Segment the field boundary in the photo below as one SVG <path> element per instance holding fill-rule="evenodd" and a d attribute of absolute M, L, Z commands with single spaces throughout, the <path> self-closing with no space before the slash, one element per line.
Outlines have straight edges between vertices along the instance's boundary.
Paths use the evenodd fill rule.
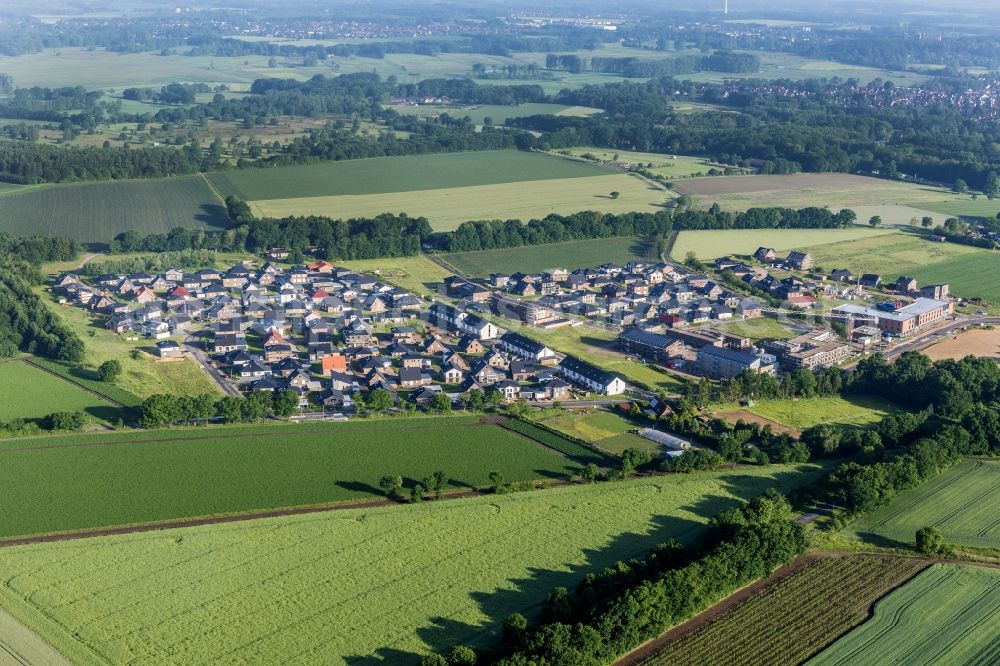
<path fill-rule="evenodd" d="M 23 359 L 24 363 L 81 389 L 96 396 L 102 400 L 109 402 L 121 408 L 126 409 L 131 407 L 105 394 L 86 386 L 70 377 L 37 363 L 31 359 Z"/>
<path fill-rule="evenodd" d="M 220 203 L 225 204 L 225 197 L 223 197 L 221 193 L 215 185 L 207 176 L 205 172 L 200 172 L 199 174 L 200 176 L 214 196 L 217 198 Z"/>

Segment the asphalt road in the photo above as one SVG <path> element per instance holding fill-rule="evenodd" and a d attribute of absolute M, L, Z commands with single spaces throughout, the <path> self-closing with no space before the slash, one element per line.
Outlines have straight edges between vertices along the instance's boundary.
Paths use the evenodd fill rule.
<path fill-rule="evenodd" d="M 188 351 L 201 368 L 208 374 L 227 395 L 235 397 L 242 397 L 241 394 L 232 384 L 210 361 L 204 351 L 199 348 L 200 342 L 194 338 L 189 337 L 185 339 L 184 344 Z"/>

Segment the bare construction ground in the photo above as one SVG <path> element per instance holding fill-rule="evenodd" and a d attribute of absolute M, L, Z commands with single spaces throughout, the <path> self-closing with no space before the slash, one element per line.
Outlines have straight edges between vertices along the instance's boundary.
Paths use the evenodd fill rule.
<path fill-rule="evenodd" d="M 933 360 L 952 359 L 960 359 L 969 355 L 993 359 L 1000 363 L 1000 329 L 994 328 L 992 329 L 975 329 L 960 333 L 957 336 L 933 345 L 922 352 Z"/>

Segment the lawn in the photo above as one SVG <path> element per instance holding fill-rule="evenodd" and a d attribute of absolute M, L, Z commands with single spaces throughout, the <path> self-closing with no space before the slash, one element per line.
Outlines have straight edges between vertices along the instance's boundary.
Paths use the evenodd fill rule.
<path fill-rule="evenodd" d="M 836 642 L 808 663 L 812 666 L 851 664 L 995 664 L 1000 654 L 1000 634 L 997 630 L 997 617 L 1000 613 L 1000 570 L 954 565 L 935 565 L 889 595 L 875 606 L 874 617 Z"/>
<path fill-rule="evenodd" d="M 159 179 L 31 186 L 0 192 L 0 230 L 17 235 L 38 234 L 71 237 L 83 242 L 107 243 L 117 234 L 126 230 L 137 230 L 140 234 L 163 233 L 175 227 L 222 229 L 229 225 L 224 207 L 201 175 Z"/>
<path fill-rule="evenodd" d="M 612 454 L 619 455 L 627 448 L 637 448 L 657 455 L 661 450 L 658 444 L 629 432 L 642 427 L 634 423 L 614 412 L 602 411 L 581 412 L 576 410 L 544 418 L 540 422 L 549 427 L 592 444 Z"/>
<path fill-rule="evenodd" d="M 221 394 L 217 384 L 191 359 L 172 362 L 157 362 L 153 342 L 142 337 L 135 341 L 130 341 L 107 330 L 104 326 L 107 317 L 92 315 L 81 308 L 70 306 L 61 306 L 52 302 L 44 287 L 38 287 L 37 291 L 44 302 L 84 340 L 85 354 L 81 370 L 69 370 L 78 379 L 93 379 L 97 367 L 105 361 L 114 359 L 122 363 L 123 373 L 115 382 L 119 387 L 141 398 L 158 393 L 194 395 L 201 393 Z M 137 357 L 133 358 L 132 353 L 138 349 Z"/>
<path fill-rule="evenodd" d="M 906 581 L 927 565 L 923 561 L 870 556 L 852 557 L 819 558 L 809 562 L 806 566 L 723 614 L 719 619 L 685 636 L 667 644 L 663 650 L 643 663 L 648 666 L 674 664 L 711 664 L 721 666 L 752 666 L 758 664 L 800 664 L 868 618 L 871 605 L 888 592 Z"/>
<path fill-rule="evenodd" d="M 527 439 L 492 425 L 481 425 L 475 417 L 458 418 L 389 420 L 356 423 L 204 428 L 68 438 L 63 437 L 7 441 L 1 450 L 0 481 L 4 489 L 2 536 L 26 535 L 182 518 L 365 499 L 382 495 L 376 484 L 384 474 L 400 474 L 412 484 L 439 469 L 449 474 L 451 489 L 487 486 L 489 471 L 496 469 L 510 481 L 567 476 L 579 466 Z"/>
<path fill-rule="evenodd" d="M 703 175 L 713 167 L 724 168 L 708 159 L 681 155 L 667 155 L 667 154 L 609 150 L 592 147 L 580 147 L 558 152 L 564 152 L 575 156 L 592 155 L 602 161 L 608 162 L 615 161 L 641 165 L 654 174 L 668 178 L 680 178 Z"/>
<path fill-rule="evenodd" d="M 747 337 L 754 341 L 761 340 L 777 340 L 788 339 L 796 336 L 797 332 L 786 326 L 779 320 L 769 317 L 758 317 L 751 319 L 741 319 L 718 325 L 717 329 L 733 334 Z"/>
<path fill-rule="evenodd" d="M 91 421 L 107 423 L 118 417 L 118 409 L 107 401 L 66 381 L 18 360 L 0 361 L 0 421 L 39 419 L 51 413 L 61 411 L 80 411 L 86 413 Z"/>
<path fill-rule="evenodd" d="M 820 466 L 776 466 L 587 485 L 439 503 L 345 511 L 2 549 L 0 561 L 5 574 L 0 600 L 15 615 L 75 663 L 359 663 L 416 664 L 419 653 L 460 643 L 475 644 L 493 641 L 502 620 L 515 610 L 537 618 L 539 603 L 554 586 L 573 586 L 582 576 L 636 556 L 672 537 L 687 543 L 701 533 L 708 518 L 773 486 L 782 492 L 818 478 Z"/>
<path fill-rule="evenodd" d="M 847 534 L 875 544 L 907 547 L 913 544 L 916 531 L 927 525 L 942 530 L 946 543 L 984 548 L 1000 548 L 1000 522 L 996 514 L 997 504 L 1000 500 L 1000 462 L 963 461 L 936 477 L 901 495 L 890 504 L 866 516 L 848 529 Z"/>
<path fill-rule="evenodd" d="M 302 197 L 251 201 L 251 207 L 258 216 L 279 217 L 294 215 L 321 215 L 339 219 L 374 216 L 383 213 L 406 213 L 413 217 L 422 216 L 428 218 L 435 231 L 451 231 L 468 220 L 517 219 L 524 221 L 543 217 L 551 213 L 568 214 L 589 210 L 607 213 L 654 212 L 661 210 L 664 203 L 671 195 L 637 177 L 622 173 L 609 172 L 604 175 L 511 182 L 489 185 L 465 186 L 374 194 Z M 620 193 L 617 199 L 609 196 L 614 190 Z"/>
<path fill-rule="evenodd" d="M 657 261 L 655 239 L 651 237 L 615 237 L 492 250 L 446 254 L 441 257 L 466 275 L 486 277 L 493 273 L 536 272 L 559 267 L 571 270 L 586 267 L 594 267 L 610 262 L 622 264 L 635 259 Z"/>
<path fill-rule="evenodd" d="M 387 194 L 546 180 L 560 180 L 608 175 L 615 175 L 614 171 L 579 162 L 537 153 L 507 150 L 383 157 L 271 168 L 231 170 L 212 174 L 208 177 L 224 196 L 232 194 L 248 201 Z"/>
<path fill-rule="evenodd" d="M 727 255 L 751 255 L 760 247 L 770 247 L 779 253 L 804 247 L 813 248 L 818 246 L 862 239 L 869 240 L 893 233 L 894 229 L 874 229 L 858 226 L 845 229 L 804 229 L 706 230 L 680 231 L 671 252 L 674 260 L 683 260 L 690 251 L 704 261 Z"/>
<path fill-rule="evenodd" d="M 1000 267 L 1000 252 L 951 243 L 935 243 L 918 234 L 901 233 L 897 234 L 801 248 L 813 255 L 817 265 L 826 268 L 847 268 L 856 273 L 868 272 L 881 273 L 884 282 L 892 283 L 900 274 L 915 277 L 920 285 L 941 282 L 950 283 L 952 293 L 966 297 L 979 297 L 996 302 L 1000 300 L 1000 283 L 996 280 L 984 280 L 983 275 L 994 275 Z"/>

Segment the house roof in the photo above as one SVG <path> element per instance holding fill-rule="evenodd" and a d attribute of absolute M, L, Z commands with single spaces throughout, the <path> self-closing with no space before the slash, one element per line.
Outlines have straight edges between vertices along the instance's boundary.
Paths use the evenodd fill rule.
<path fill-rule="evenodd" d="M 566 356 L 560 364 L 560 367 L 575 373 L 589 380 L 602 385 L 609 385 L 619 378 L 617 375 L 607 372 L 581 360 L 571 356 Z"/>

